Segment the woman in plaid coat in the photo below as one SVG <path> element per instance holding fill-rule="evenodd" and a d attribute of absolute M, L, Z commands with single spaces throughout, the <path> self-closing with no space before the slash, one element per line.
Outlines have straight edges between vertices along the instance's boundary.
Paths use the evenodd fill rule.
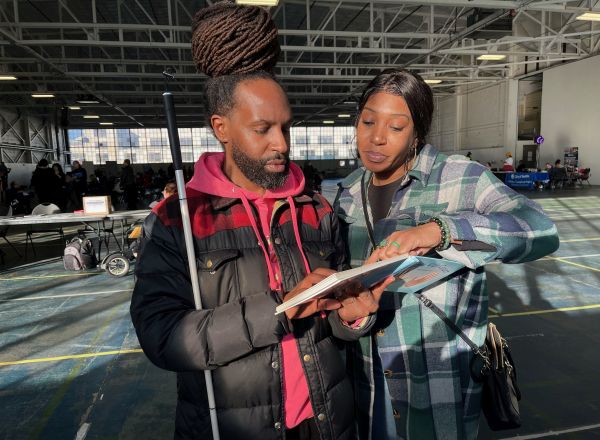
<path fill-rule="evenodd" d="M 484 343 L 488 303 L 484 265 L 496 259 L 508 264 L 535 260 L 556 250 L 559 244 L 556 227 L 536 203 L 508 188 L 485 167 L 462 156 L 445 156 L 425 142 L 433 115 L 433 99 L 431 89 L 418 75 L 404 70 L 391 69 L 381 73 L 371 81 L 362 94 L 356 125 L 358 149 L 363 165 L 341 183 L 334 206 L 342 223 L 352 267 L 359 265 L 371 254 L 373 259 L 383 259 L 400 254 L 439 256 L 463 263 L 466 268 L 423 292 L 440 308 L 479 346 Z M 471 379 L 469 365 L 472 355 L 467 345 L 459 338 L 429 309 L 422 307 L 414 295 L 387 292 L 381 300 L 377 321 L 370 335 L 351 345 L 349 357 L 359 413 L 359 432 L 362 439 L 399 438 L 413 440 L 446 439 L 455 440 L 476 439 L 481 405 L 481 387 Z"/>

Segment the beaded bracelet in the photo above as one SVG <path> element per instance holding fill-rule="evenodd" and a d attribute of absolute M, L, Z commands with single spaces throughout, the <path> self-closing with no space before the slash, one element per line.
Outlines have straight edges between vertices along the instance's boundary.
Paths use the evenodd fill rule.
<path fill-rule="evenodd" d="M 448 227 L 444 221 L 437 217 L 433 217 L 429 219 L 428 223 L 432 222 L 437 224 L 440 229 L 441 233 L 441 240 L 439 245 L 435 247 L 435 251 L 442 251 L 447 249 L 450 245 L 450 233 Z"/>

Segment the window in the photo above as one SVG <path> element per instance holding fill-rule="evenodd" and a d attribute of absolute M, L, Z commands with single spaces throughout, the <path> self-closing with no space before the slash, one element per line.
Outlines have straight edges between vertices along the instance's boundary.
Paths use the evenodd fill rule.
<path fill-rule="evenodd" d="M 121 129 L 73 129 L 68 132 L 71 160 L 90 161 L 99 164 L 111 160 L 121 164 L 124 159 L 130 159 L 134 163 L 170 163 L 171 159 L 167 130 L 152 128 Z M 355 159 L 354 126 L 345 127 L 292 127 L 291 132 L 291 147 L 290 156 L 292 160 Z M 179 134 L 183 160 L 188 163 L 197 160 L 201 154 L 207 152 L 222 151 L 222 147 L 209 128 L 179 128 Z"/>

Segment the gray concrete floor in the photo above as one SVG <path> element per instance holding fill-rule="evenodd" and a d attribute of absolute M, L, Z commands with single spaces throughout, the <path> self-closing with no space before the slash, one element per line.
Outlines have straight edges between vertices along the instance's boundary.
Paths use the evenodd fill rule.
<path fill-rule="evenodd" d="M 141 353 L 128 313 L 133 277 L 115 279 L 102 272 L 66 273 L 57 259 L 23 265 L 25 261 L 15 259 L 11 249 L 2 244 L 7 260 L 0 279 L 0 439 L 172 439 L 175 397 L 175 375 L 155 368 Z M 600 329 L 600 188 L 525 193 L 538 200 L 558 226 L 561 238 L 561 247 L 554 255 L 538 261 L 521 265 L 491 264 L 488 268 L 491 319 L 508 339 L 517 365 L 523 398 L 521 402 L 523 427 L 518 430 L 492 433 L 481 422 L 480 439 L 535 439 L 539 438 L 600 439 L 600 352 L 597 348 Z M 62 244 L 51 240 L 39 247 L 38 259 L 60 255 Z M 22 230 L 8 237 L 19 245 L 23 238 Z"/>

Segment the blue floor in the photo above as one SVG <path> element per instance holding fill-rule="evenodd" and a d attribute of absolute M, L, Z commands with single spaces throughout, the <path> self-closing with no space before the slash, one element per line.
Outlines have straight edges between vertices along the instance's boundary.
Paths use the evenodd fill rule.
<path fill-rule="evenodd" d="M 134 276 L 116 279 L 102 272 L 66 273 L 59 259 L 12 269 L 0 274 L 0 427 L 0 439 L 172 439 L 176 385 L 173 374 L 155 368 L 141 353 L 129 316 L 129 304 Z M 521 265 L 490 264 L 488 268 L 490 295 L 490 316 L 508 339 L 516 361 L 523 398 L 522 403 L 523 426 L 520 430 L 491 433 L 481 422 L 480 439 L 536 438 L 600 439 L 600 285 L 600 190 L 593 189 L 527 194 L 537 199 L 556 222 L 561 236 L 561 248 L 549 258 Z"/>

